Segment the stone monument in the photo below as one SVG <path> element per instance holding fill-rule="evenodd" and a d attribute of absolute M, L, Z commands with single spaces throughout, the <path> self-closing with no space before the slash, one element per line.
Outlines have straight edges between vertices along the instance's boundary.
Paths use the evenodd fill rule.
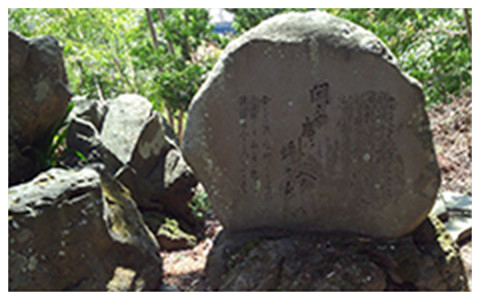
<path fill-rule="evenodd" d="M 306 13 L 287 13 L 265 21 L 229 44 L 205 82 L 193 99 L 189 111 L 183 146 L 184 156 L 209 194 L 214 211 L 227 231 L 234 232 L 260 228 L 268 228 L 307 231 L 347 231 L 378 237 L 399 237 L 412 231 L 425 219 L 433 204 L 440 182 L 440 174 L 433 148 L 422 88 L 418 82 L 402 72 L 390 50 L 372 33 L 348 21 L 317 11 Z"/>

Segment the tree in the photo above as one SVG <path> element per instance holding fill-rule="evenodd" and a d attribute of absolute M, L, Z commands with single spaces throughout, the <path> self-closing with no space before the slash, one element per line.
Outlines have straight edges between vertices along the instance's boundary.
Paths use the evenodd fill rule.
<path fill-rule="evenodd" d="M 135 73 L 129 60 L 129 50 L 133 42 L 130 30 L 134 28 L 139 15 L 137 10 L 123 9 L 9 9 L 9 30 L 14 30 L 29 38 L 49 34 L 57 38 L 64 49 L 64 56 L 67 73 L 71 87 L 75 94 L 94 99 L 112 98 L 121 93 L 135 93 L 141 89 L 135 82 Z"/>
<path fill-rule="evenodd" d="M 200 57 L 196 54 L 198 49 L 210 42 L 216 43 L 225 41 L 217 35 L 212 33 L 213 26 L 208 24 L 208 12 L 203 9 L 171 9 L 161 10 L 127 9 L 9 9 L 9 29 L 28 37 L 34 37 L 49 34 L 57 38 L 64 49 L 64 56 L 67 73 L 73 93 L 91 99 L 109 99 L 123 93 L 138 93 L 148 98 L 157 110 L 162 112 L 166 110 L 172 127 L 176 124 L 173 117 L 177 118 L 176 127 L 180 140 L 182 134 L 184 119 L 184 113 L 206 74 L 215 61 L 215 57 Z M 163 12 L 163 20 L 160 19 Z"/>
<path fill-rule="evenodd" d="M 9 29 L 28 37 L 35 37 L 47 34 L 55 36 L 63 46 L 67 74 L 74 94 L 93 99 L 113 98 L 122 93 L 138 93 L 148 98 L 157 110 L 165 113 L 181 138 L 184 115 L 193 96 L 215 61 L 216 55 L 204 59 L 195 54 L 211 43 L 222 49 L 229 40 L 212 32 L 212 25 L 208 25 L 208 12 L 204 9 L 153 9 L 148 10 L 140 9 L 9 9 Z M 398 58 L 401 67 L 423 83 L 428 104 L 432 104 L 449 101 L 451 95 L 458 95 L 463 89 L 471 86 L 472 57 L 469 42 L 471 9 L 324 9 L 330 13 L 352 21 L 372 31 L 384 40 Z M 239 35 L 272 15 L 289 11 L 305 11 L 310 9 L 227 9 L 235 14 L 234 27 Z"/>
<path fill-rule="evenodd" d="M 459 94 L 466 88 L 471 87 L 472 79 L 471 72 L 472 68 L 471 51 L 469 47 L 469 17 L 471 9 L 464 10 L 458 9 L 433 9 L 322 9 L 332 14 L 349 20 L 373 32 L 383 40 L 397 57 L 400 65 L 405 71 L 423 83 L 427 104 L 446 103 L 450 101 L 450 96 Z M 295 10 L 301 11 L 306 9 L 228 9 L 235 14 L 234 27 L 240 34 L 256 25 L 265 19 L 277 14 Z M 466 28 L 463 26 L 466 21 Z"/>
<path fill-rule="evenodd" d="M 152 14 L 150 10 L 146 9 L 146 16 L 155 50 L 155 55 L 161 55 L 161 61 L 157 61 L 156 67 L 160 71 L 153 77 L 158 87 L 158 94 L 163 100 L 168 111 L 170 124 L 174 125 L 173 117 L 176 113 L 177 123 L 177 133 L 180 143 L 183 131 L 184 115 L 188 108 L 190 102 L 203 81 L 207 73 L 213 65 L 215 58 L 202 59 L 196 55 L 199 47 L 205 47 L 207 43 L 215 40 L 216 36 L 212 33 L 213 25 L 209 24 L 209 18 L 208 11 L 204 9 L 156 9 L 157 14 Z M 156 27 L 160 28 L 161 36 L 157 36 Z"/>
<path fill-rule="evenodd" d="M 235 15 L 235 17 L 233 26 L 236 32 L 240 34 L 253 27 L 257 25 L 262 21 L 271 17 L 278 14 L 293 11 L 303 12 L 308 11 L 314 9 L 304 9 L 274 8 L 250 8 L 246 9 L 225 9 Z"/>

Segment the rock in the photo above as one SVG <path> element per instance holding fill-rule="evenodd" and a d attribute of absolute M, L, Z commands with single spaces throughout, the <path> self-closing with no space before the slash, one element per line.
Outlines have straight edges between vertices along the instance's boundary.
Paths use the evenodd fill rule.
<path fill-rule="evenodd" d="M 67 136 L 67 147 L 79 151 L 85 157 L 88 163 L 99 162 L 105 164 L 106 172 L 126 186 L 146 218 L 153 215 L 146 212 L 160 212 L 188 225 L 183 227 L 192 229 L 199 226 L 199 221 L 195 218 L 188 205 L 193 195 L 193 190 L 197 183 L 196 179 L 192 171 L 183 158 L 180 150 L 173 140 L 174 135 L 172 129 L 167 128 L 164 119 L 155 112 L 151 103 L 146 99 L 137 95 L 122 95 L 117 98 L 108 101 L 80 100 L 76 102 Z M 72 167 L 86 164 L 78 155 L 73 154 L 67 160 L 66 164 Z M 157 223 L 158 220 L 146 220 L 148 224 Z M 158 228 L 151 228 L 155 233 Z"/>
<path fill-rule="evenodd" d="M 188 233 L 194 231 L 188 225 L 183 222 L 179 224 L 178 220 L 167 216 L 158 211 L 148 210 L 143 212 L 143 217 L 147 225 L 155 235 L 158 242 L 163 250 L 172 251 L 187 249 L 195 246 L 197 242 L 197 238 L 193 235 Z"/>
<path fill-rule="evenodd" d="M 113 152 L 120 161 L 124 164 L 128 163 L 136 146 L 136 143 L 140 136 L 146 120 L 153 115 L 152 105 L 147 99 L 134 95 L 122 95 L 117 98 L 112 100 L 108 104 L 108 109 L 104 121 L 104 125 L 100 132 L 100 138 L 105 146 Z M 149 148 L 142 152 L 143 158 L 147 159 L 159 154 L 162 148 L 165 147 L 165 141 L 163 138 L 163 131 L 156 132 L 159 136 L 154 147 Z"/>
<path fill-rule="evenodd" d="M 162 116 L 161 118 L 162 122 L 165 132 L 166 135 L 169 139 L 174 141 L 176 145 L 179 145 L 179 141 L 178 137 L 175 133 L 172 127 L 165 118 L 165 117 Z"/>
<path fill-rule="evenodd" d="M 420 226 L 409 235 L 399 238 L 374 238 L 352 233 L 341 232 L 335 233 L 302 233 L 268 229 L 237 233 L 222 232 L 216 240 L 208 258 L 206 272 L 207 280 L 213 290 L 228 291 L 380 291 L 386 290 L 463 291 L 467 289 L 467 278 L 460 258 L 458 249 L 440 221 L 431 214 Z"/>
<path fill-rule="evenodd" d="M 462 259 L 463 265 L 467 274 L 469 291 L 472 291 L 472 241 L 470 241 L 460 247 L 460 255 Z"/>
<path fill-rule="evenodd" d="M 472 240 L 472 221 L 471 216 L 458 215 L 450 216 L 445 224 L 447 230 L 457 244 L 462 245 Z"/>
<path fill-rule="evenodd" d="M 51 36 L 47 36 L 31 39 L 27 39 L 9 30 L 9 95 L 8 103 L 9 117 L 8 121 L 9 127 L 9 186 L 30 179 L 41 171 L 43 166 L 35 163 L 35 155 L 39 156 L 33 149 L 40 151 L 42 155 L 46 155 L 41 144 L 53 128 L 55 124 L 63 119 L 71 97 L 63 61 L 62 50 L 57 40 Z"/>
<path fill-rule="evenodd" d="M 412 231 L 425 219 L 433 204 L 440 181 L 440 175 L 432 143 L 428 117 L 424 111 L 425 101 L 420 84 L 401 71 L 389 49 L 372 33 L 352 23 L 323 12 L 281 14 L 265 21 L 229 44 L 191 103 L 182 146 L 185 158 L 209 194 L 214 212 L 227 230 L 234 232 L 259 228 L 279 228 L 296 230 L 349 231 L 380 237 L 399 237 Z"/>
<path fill-rule="evenodd" d="M 453 212 L 457 212 L 463 214 L 471 215 L 472 211 L 472 197 L 468 195 L 461 194 L 452 192 L 444 192 L 443 194 L 442 192 L 443 199 L 447 208 L 447 210 Z"/>
<path fill-rule="evenodd" d="M 439 193 L 432 211 L 445 225 L 447 230 L 458 245 L 462 245 L 471 240 L 472 238 L 472 197 L 467 195 L 460 194 L 452 192 L 442 192 L 444 193 Z"/>
<path fill-rule="evenodd" d="M 159 244 L 161 244 L 165 250 L 180 250 L 184 249 L 193 248 L 196 244 L 197 240 L 195 236 L 185 233 L 180 227 L 177 220 L 169 218 L 165 218 L 161 225 L 156 232 L 156 236 L 159 241 Z"/>
<path fill-rule="evenodd" d="M 29 51 L 29 41 L 25 38 L 12 31 L 9 31 L 9 77 L 11 77 L 19 74 L 24 67 L 26 63 L 28 57 Z"/>
<path fill-rule="evenodd" d="M 39 175 L 29 182 L 9 189 L 9 291 L 97 290 L 154 290 L 160 286 L 162 275 L 162 262 L 158 253 L 159 247 L 153 235 L 145 225 L 135 203 L 124 188 L 105 176 L 100 177 L 94 169 L 87 168 L 77 171 L 69 171 L 61 169 L 52 169 Z"/>
<path fill-rule="evenodd" d="M 9 138 L 8 143 L 8 164 L 9 168 L 8 172 L 9 180 L 9 186 L 13 184 L 23 180 L 23 178 L 28 178 L 37 172 L 37 167 L 33 158 L 22 154 L 22 151 L 18 148 L 17 144 L 12 140 L 14 139 Z"/>
<path fill-rule="evenodd" d="M 108 110 L 108 106 L 106 105 L 105 101 L 100 101 L 74 97 L 72 100 L 74 102 L 74 106 L 72 111 L 68 117 L 68 124 L 76 117 L 82 119 L 91 123 L 98 131 L 102 130 L 105 117 Z"/>

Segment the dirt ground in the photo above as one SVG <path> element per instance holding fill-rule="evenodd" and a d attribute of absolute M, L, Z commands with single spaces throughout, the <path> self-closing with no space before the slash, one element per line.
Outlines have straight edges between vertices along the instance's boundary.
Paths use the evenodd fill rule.
<path fill-rule="evenodd" d="M 432 133 L 438 162 L 441 169 L 442 180 L 441 191 L 452 191 L 464 194 L 472 195 L 472 99 L 471 92 L 466 92 L 463 96 L 456 99 L 450 104 L 446 105 L 440 105 L 427 110 L 431 124 Z"/>
<path fill-rule="evenodd" d="M 472 195 L 472 99 L 471 92 L 467 92 L 447 105 L 440 105 L 426 110 L 430 120 L 437 157 L 441 172 L 442 180 L 441 191 L 452 191 Z M 206 220 L 205 233 L 205 238 L 193 249 L 169 252 L 163 251 L 161 255 L 163 259 L 164 273 L 164 282 L 174 290 L 185 291 L 203 291 L 208 290 L 205 281 L 204 269 L 206 265 L 207 256 L 213 244 L 215 237 L 222 228 L 221 224 L 212 215 Z M 460 251 L 470 282 L 472 271 L 472 243 L 471 241 L 461 247 Z"/>

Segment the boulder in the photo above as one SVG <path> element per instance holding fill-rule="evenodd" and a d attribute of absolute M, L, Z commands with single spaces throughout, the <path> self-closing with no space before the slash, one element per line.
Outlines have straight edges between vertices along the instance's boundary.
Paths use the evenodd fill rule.
<path fill-rule="evenodd" d="M 63 119 L 71 97 L 63 61 L 62 50 L 57 40 L 51 36 L 47 36 L 31 39 L 27 39 L 16 33 L 9 31 L 9 89 L 8 94 L 9 154 L 9 186 L 33 178 L 44 166 L 39 165 L 35 156 L 41 155 L 46 156 L 45 146 L 41 145 L 55 125 Z"/>
<path fill-rule="evenodd" d="M 18 185 L 9 189 L 9 291 L 46 291 L 75 290 L 79 291 L 126 290 L 155 290 L 161 285 L 162 271 L 162 262 L 158 253 L 159 247 L 153 235 L 145 225 L 135 203 L 123 187 L 105 175 L 101 176 L 93 169 L 87 168 L 78 171 L 58 169 L 54 168 L 42 173 L 27 183 Z"/>
<path fill-rule="evenodd" d="M 472 197 L 467 195 L 447 191 L 445 192 L 439 193 L 432 211 L 445 225 L 446 228 L 456 243 L 461 246 L 466 243 L 472 240 Z"/>
<path fill-rule="evenodd" d="M 149 218 L 160 213 L 177 219 L 186 231 L 193 233 L 199 224 L 188 205 L 192 197 L 197 181 L 192 171 L 183 158 L 180 150 L 174 140 L 173 130 L 168 128 L 164 118 L 154 111 L 151 103 L 146 99 L 137 95 L 122 95 L 115 99 L 105 101 L 87 100 L 77 100 L 71 115 L 71 120 L 67 135 L 67 147 L 72 150 L 80 152 L 85 158 L 80 158 L 75 152 L 67 158 L 66 164 L 73 167 L 96 162 L 103 163 L 106 167 L 105 171 L 128 188 L 132 196 L 145 216 L 145 220 L 153 232 L 158 232 L 160 226 L 157 217 Z"/>
<path fill-rule="evenodd" d="M 319 11 L 303 13 L 287 13 L 268 19 L 230 43 L 202 86 L 194 97 L 190 106 L 182 147 L 185 158 L 208 192 L 214 212 L 228 231 L 237 232 L 259 228 L 272 228 L 296 230 L 349 231 L 379 237 L 399 237 L 412 231 L 426 218 L 433 204 L 440 181 L 440 174 L 433 148 L 422 88 L 418 82 L 402 72 L 390 50 L 372 33 L 350 22 Z"/>
<path fill-rule="evenodd" d="M 279 230 L 257 230 L 239 233 L 222 232 L 216 240 L 208 258 L 206 272 L 207 280 L 212 290 L 229 291 L 380 291 L 405 290 L 426 291 L 467 291 L 467 278 L 457 247 L 441 222 L 434 215 L 430 215 L 421 225 L 410 234 L 400 238 L 375 238 L 357 234 L 344 232 L 332 233 L 296 233 Z"/>

